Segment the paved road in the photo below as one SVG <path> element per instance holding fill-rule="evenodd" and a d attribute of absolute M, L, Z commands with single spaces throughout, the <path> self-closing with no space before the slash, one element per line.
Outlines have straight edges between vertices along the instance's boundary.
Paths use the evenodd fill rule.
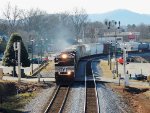
<path fill-rule="evenodd" d="M 130 75 L 131 73 L 132 77 L 135 77 L 135 74 L 141 74 L 141 73 L 147 76 L 150 75 L 150 63 L 130 63 L 126 65 L 126 71 L 127 69 Z M 120 72 L 122 76 L 123 74 L 123 65 L 119 65 L 118 68 L 119 66 L 119 74 Z"/>
<path fill-rule="evenodd" d="M 38 78 L 21 78 L 21 81 L 24 82 L 38 82 Z M 16 77 L 7 76 L 3 76 L 3 80 L 17 81 L 18 81 L 18 78 Z M 42 82 L 51 81 L 55 81 L 55 78 L 40 78 L 41 83 Z"/>
<path fill-rule="evenodd" d="M 3 70 L 4 75 L 5 74 L 9 73 L 10 75 L 12 73 L 13 67 L 2 66 L 0 62 L 0 68 L 4 69 Z M 26 75 L 30 75 L 31 70 L 31 66 L 29 67 L 25 67 L 27 68 L 21 67 L 22 70 L 23 68 Z M 34 69 L 38 67 L 38 64 L 34 64 L 33 66 L 33 70 Z M 18 68 L 16 65 L 16 67 L 16 72 L 19 73 L 17 72 Z"/>

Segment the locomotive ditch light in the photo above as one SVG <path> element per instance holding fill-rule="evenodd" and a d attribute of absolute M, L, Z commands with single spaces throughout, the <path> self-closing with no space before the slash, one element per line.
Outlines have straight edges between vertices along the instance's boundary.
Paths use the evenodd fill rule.
<path fill-rule="evenodd" d="M 68 71 L 67 74 L 70 75 L 71 75 L 71 71 Z"/>
<path fill-rule="evenodd" d="M 66 59 L 68 57 L 67 54 L 62 54 L 61 58 L 62 57 L 64 59 Z"/>

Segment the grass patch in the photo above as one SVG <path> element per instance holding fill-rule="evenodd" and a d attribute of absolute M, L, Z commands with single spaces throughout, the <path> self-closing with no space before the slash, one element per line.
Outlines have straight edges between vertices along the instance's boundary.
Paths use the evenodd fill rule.
<path fill-rule="evenodd" d="M 31 99 L 35 97 L 36 93 L 34 92 L 32 93 L 24 93 L 13 96 L 11 96 L 5 97 L 3 103 L 0 104 L 0 108 L 2 111 L 6 111 L 7 112 L 8 110 L 8 113 L 12 113 L 10 112 L 11 110 L 12 112 L 13 113 L 17 113 L 16 110 L 19 113 L 22 111 L 19 111 L 18 110 L 24 107 Z M 13 112 L 14 111 L 16 112 Z"/>
<path fill-rule="evenodd" d="M 0 113 L 24 113 L 21 111 L 15 110 L 11 110 L 2 108 L 0 108 Z"/>
<path fill-rule="evenodd" d="M 109 66 L 107 61 L 103 60 L 101 60 L 100 65 L 100 67 L 102 71 L 103 76 L 105 77 L 112 78 L 112 73 Z M 112 62 L 112 70 L 114 68 L 114 64 Z"/>

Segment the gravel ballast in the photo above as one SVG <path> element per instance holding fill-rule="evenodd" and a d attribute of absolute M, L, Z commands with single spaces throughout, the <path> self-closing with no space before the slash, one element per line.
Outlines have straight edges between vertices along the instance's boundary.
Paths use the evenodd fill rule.
<path fill-rule="evenodd" d="M 69 98 L 68 98 L 64 107 L 63 113 L 84 113 L 85 98 L 85 86 L 81 84 L 76 84 L 78 83 L 74 84 L 69 93 Z"/>
<path fill-rule="evenodd" d="M 38 93 L 36 97 L 29 102 L 24 108 L 23 111 L 26 113 L 42 113 L 43 108 L 45 107 L 47 103 L 55 88 L 55 86 L 51 87 L 49 87 L 45 89 L 43 89 Z"/>
<path fill-rule="evenodd" d="M 130 107 L 126 106 L 128 105 L 124 103 L 121 97 L 114 92 L 109 88 L 108 88 L 103 84 L 97 84 L 98 98 L 99 96 L 100 111 L 102 113 L 128 113 L 132 112 L 128 109 Z"/>

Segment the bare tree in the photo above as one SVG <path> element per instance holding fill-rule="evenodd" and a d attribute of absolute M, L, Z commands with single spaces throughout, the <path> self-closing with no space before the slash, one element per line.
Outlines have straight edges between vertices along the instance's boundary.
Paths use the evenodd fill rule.
<path fill-rule="evenodd" d="M 85 41 L 86 43 L 93 42 L 93 43 L 98 42 L 98 38 L 102 37 L 105 31 L 106 32 L 108 30 L 105 25 L 101 22 L 95 21 L 97 22 L 88 22 L 86 23 L 85 32 L 85 38 L 86 36 Z"/>
<path fill-rule="evenodd" d="M 43 37 L 44 33 L 43 31 L 47 28 L 46 27 L 45 25 L 44 27 L 45 21 L 43 20 L 45 15 L 46 15 L 46 12 L 42 11 L 38 9 L 32 9 L 28 10 L 22 10 L 21 13 L 22 11 L 20 19 L 22 28 L 23 31 L 19 31 L 19 32 L 23 32 L 28 35 L 24 35 L 23 38 L 25 41 L 25 42 L 29 42 L 28 43 L 32 40 L 31 39 L 35 38 L 33 39 L 37 41 L 38 39 L 39 41 L 39 38 Z M 25 37 L 26 39 L 24 39 Z"/>
<path fill-rule="evenodd" d="M 21 12 L 19 8 L 16 6 L 12 7 L 10 3 L 8 3 L 7 6 L 3 12 L 4 17 L 7 21 L 9 28 L 8 34 L 10 34 L 15 31 L 16 31 L 18 25 L 18 21 L 16 20 L 19 20 Z"/>
<path fill-rule="evenodd" d="M 22 10 L 21 18 L 22 22 L 22 26 L 23 25 L 25 29 L 23 30 L 26 30 L 28 32 L 32 30 L 39 29 L 40 26 L 39 23 L 41 24 L 42 23 L 41 20 L 42 22 L 42 17 L 47 13 L 38 9 L 32 9 L 30 10 Z"/>
<path fill-rule="evenodd" d="M 138 27 L 134 24 L 130 25 L 131 24 L 127 25 L 127 30 L 130 32 L 135 32 L 136 31 L 136 27 Z"/>
<path fill-rule="evenodd" d="M 148 39 L 149 37 L 148 33 L 149 35 L 149 29 L 148 25 L 142 24 L 140 24 L 140 25 L 136 27 L 136 31 L 140 32 L 140 41 L 143 41 L 144 39 Z"/>
<path fill-rule="evenodd" d="M 83 9 L 80 10 L 78 9 L 76 7 L 71 15 L 71 19 L 74 27 L 76 39 L 78 42 L 78 39 L 81 39 L 81 36 L 85 26 L 85 24 L 87 20 L 88 16 L 85 10 Z"/>
<path fill-rule="evenodd" d="M 70 16 L 69 12 L 66 11 L 64 12 L 56 14 L 59 16 L 59 21 L 62 25 L 67 26 L 69 24 L 70 20 L 69 16 L 70 18 Z"/>

